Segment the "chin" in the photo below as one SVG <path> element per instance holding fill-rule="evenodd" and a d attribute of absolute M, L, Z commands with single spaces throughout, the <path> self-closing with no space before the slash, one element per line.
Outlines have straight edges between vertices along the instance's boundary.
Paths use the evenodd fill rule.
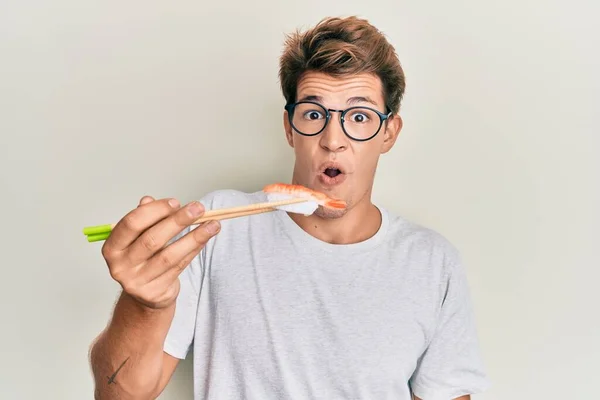
<path fill-rule="evenodd" d="M 348 210 L 347 208 L 342 210 L 336 209 L 325 208 L 325 207 L 320 206 L 315 210 L 316 211 L 312 214 L 320 218 L 325 219 L 335 219 L 343 217 L 347 212 Z"/>

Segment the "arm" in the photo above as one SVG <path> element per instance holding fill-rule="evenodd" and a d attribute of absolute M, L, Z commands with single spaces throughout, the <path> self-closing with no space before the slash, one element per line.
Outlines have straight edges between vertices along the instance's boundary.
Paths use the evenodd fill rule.
<path fill-rule="evenodd" d="M 195 265 L 194 260 L 209 239 L 218 232 L 219 225 L 207 224 L 192 230 L 188 228 L 204 210 L 202 205 L 196 202 L 182 208 L 176 202 L 145 197 L 140 201 L 140 205 L 119 221 L 104 244 L 102 252 L 112 277 L 124 288 L 116 305 L 110 323 L 96 339 L 90 350 L 90 361 L 94 378 L 96 399 L 155 399 L 162 391 L 168 382 L 177 364 L 177 358 L 167 355 L 164 350 L 166 339 L 173 324 L 179 333 L 182 320 L 193 321 L 187 314 L 196 315 L 192 308 L 182 315 L 175 312 L 180 294 L 184 297 L 182 304 L 188 304 L 188 294 L 195 278 L 188 266 Z M 183 288 L 179 281 L 182 271 L 185 277 Z"/>
<path fill-rule="evenodd" d="M 453 399 L 454 400 L 471 400 L 471 396 L 469 395 L 465 395 L 467 396 L 463 396 Z M 413 396 L 413 399 L 416 400 L 424 400 L 419 398 L 420 397 Z"/>
<path fill-rule="evenodd" d="M 95 383 L 95 399 L 154 399 L 163 391 L 176 367 L 179 360 L 163 352 L 163 344 L 174 314 L 174 305 L 164 309 L 152 310 L 141 305 L 123 292 L 115 308 L 113 317 L 106 329 L 99 335 L 90 350 L 90 360 Z"/>
<path fill-rule="evenodd" d="M 444 267 L 439 284 L 438 317 L 427 347 L 419 359 L 415 370 L 410 380 L 410 385 L 416 399 L 451 399 L 470 400 L 469 395 L 480 393 L 484 391 L 489 387 L 490 383 L 484 368 L 480 352 L 475 319 L 472 307 L 466 274 L 457 251 L 451 248 L 444 256 Z"/>

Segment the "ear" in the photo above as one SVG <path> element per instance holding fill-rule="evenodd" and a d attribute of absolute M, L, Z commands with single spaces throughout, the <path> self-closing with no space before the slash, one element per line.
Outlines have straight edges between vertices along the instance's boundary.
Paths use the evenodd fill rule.
<path fill-rule="evenodd" d="M 397 114 L 393 114 L 386 122 L 385 126 L 384 135 L 384 139 L 382 143 L 381 154 L 387 153 L 391 149 L 395 143 L 398 136 L 403 126 L 403 122 L 401 117 Z"/>
<path fill-rule="evenodd" d="M 288 111 L 284 109 L 283 117 L 283 121 L 286 138 L 290 147 L 294 148 L 293 137 L 294 137 L 293 133 L 293 129 L 290 123 L 289 122 Z"/>

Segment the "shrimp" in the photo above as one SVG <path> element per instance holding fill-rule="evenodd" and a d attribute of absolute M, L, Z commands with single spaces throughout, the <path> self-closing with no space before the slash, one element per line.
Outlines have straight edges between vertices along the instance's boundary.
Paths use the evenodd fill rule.
<path fill-rule="evenodd" d="M 345 201 L 336 199 L 333 199 L 322 193 L 312 190 L 300 185 L 287 184 L 281 183 L 274 183 L 266 186 L 262 189 L 265 193 L 278 194 L 309 199 L 313 201 L 317 204 L 330 209 L 345 209 L 347 205 Z"/>

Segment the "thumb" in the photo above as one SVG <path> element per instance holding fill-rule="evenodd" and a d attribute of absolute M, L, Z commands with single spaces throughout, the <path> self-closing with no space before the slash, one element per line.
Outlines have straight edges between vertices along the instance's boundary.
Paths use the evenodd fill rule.
<path fill-rule="evenodd" d="M 139 203 L 138 206 L 138 207 L 142 205 L 147 204 L 155 200 L 153 197 L 149 196 L 145 196 L 141 198 Z"/>

